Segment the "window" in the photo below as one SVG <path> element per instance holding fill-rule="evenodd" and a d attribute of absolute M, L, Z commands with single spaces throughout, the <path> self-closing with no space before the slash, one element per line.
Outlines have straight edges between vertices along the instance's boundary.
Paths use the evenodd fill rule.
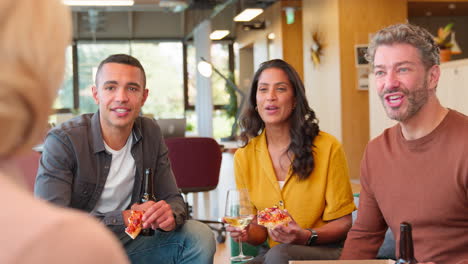
<path fill-rule="evenodd" d="M 137 58 L 142 64 L 145 70 L 149 92 L 148 98 L 141 112 L 154 115 L 157 118 L 171 118 L 184 116 L 183 91 L 182 44 L 178 42 L 133 41 L 115 41 L 111 42 L 78 42 L 78 64 L 80 113 L 94 112 L 98 109 L 92 97 L 91 88 L 93 84 L 98 65 L 104 59 L 112 54 L 122 53 L 129 54 Z"/>
<path fill-rule="evenodd" d="M 147 77 L 147 87 L 149 90 L 148 98 L 142 110 L 143 112 L 152 114 L 157 118 L 179 118 L 184 117 L 183 73 L 183 54 L 182 50 L 183 46 L 181 42 L 132 42 L 131 50 L 131 54 L 140 60 L 145 70 Z"/>
<path fill-rule="evenodd" d="M 196 99 L 196 78 L 197 70 L 195 48 L 193 45 L 188 45 L 187 50 L 187 60 L 188 82 L 188 100 L 189 108 L 193 109 Z M 211 47 L 211 62 L 225 77 L 229 78 L 230 74 L 229 65 L 229 57 L 228 44 L 224 43 L 213 43 Z M 211 78 L 212 82 L 213 100 L 213 104 L 219 108 L 221 106 L 229 103 L 229 96 L 225 89 L 226 89 L 226 84 L 224 79 L 220 75 L 213 72 Z"/>
<path fill-rule="evenodd" d="M 73 69 L 72 52 L 72 48 L 70 45 L 66 50 L 65 73 L 63 84 L 58 92 L 57 97 L 52 108 L 57 109 L 73 109 Z"/>
<path fill-rule="evenodd" d="M 229 94 L 226 90 L 226 81 L 217 73 L 213 72 L 211 77 L 212 83 L 212 92 L 214 108 L 213 117 L 213 136 L 216 138 L 228 137 L 231 133 L 231 127 L 234 121 L 234 118 L 229 116 L 225 110 L 230 98 Z M 197 131 L 196 126 L 196 115 L 194 111 L 194 107 L 196 99 L 196 72 L 197 74 L 195 47 L 189 44 L 187 47 L 187 64 L 188 84 L 187 82 L 188 95 L 187 102 L 188 102 L 186 115 L 187 117 L 187 122 L 194 131 Z M 229 49 L 232 49 L 231 44 L 224 42 L 214 42 L 211 46 L 211 62 L 217 70 L 218 70 L 227 78 L 233 78 L 232 73 L 230 70 L 230 60 Z"/>
<path fill-rule="evenodd" d="M 113 42 L 96 42 L 98 43 L 83 41 L 79 41 L 77 44 L 78 77 L 79 89 L 79 113 L 91 113 L 97 111 L 97 106 L 94 101 L 91 88 L 94 84 L 94 80 L 97 69 L 100 62 L 111 54 L 124 53 L 128 54 L 130 51 L 129 43 L 125 41 Z"/>
<path fill-rule="evenodd" d="M 66 68 L 64 82 L 53 105 L 57 112 L 68 112 L 65 110 L 72 110 L 75 114 L 90 113 L 97 111 L 97 107 L 92 96 L 92 87 L 97 69 L 100 62 L 111 54 L 123 53 L 131 55 L 139 59 L 145 70 L 147 78 L 147 87 L 149 91 L 148 99 L 142 109 L 143 114 L 150 114 L 157 118 L 174 118 L 187 117 L 187 131 L 196 134 L 196 117 L 194 109 L 196 95 L 195 82 L 196 70 L 195 59 L 195 50 L 192 45 L 188 45 L 186 50 L 187 80 L 187 96 L 184 95 L 184 47 L 181 41 L 124 40 L 102 41 L 95 42 L 86 40 L 75 41 L 74 46 L 68 47 L 66 52 Z M 215 73 L 212 76 L 213 100 L 215 107 L 213 118 L 214 137 L 219 138 L 229 136 L 234 118 L 227 115 L 225 108 L 231 98 L 226 90 L 226 81 L 219 75 Z M 212 43 L 211 53 L 213 65 L 226 77 L 231 78 L 230 63 L 230 52 L 232 45 L 225 42 Z M 74 65 L 77 75 L 73 76 Z M 76 112 L 71 109 L 78 108 Z M 51 122 L 55 122 L 52 116 Z M 75 93 L 78 97 L 74 98 Z"/>

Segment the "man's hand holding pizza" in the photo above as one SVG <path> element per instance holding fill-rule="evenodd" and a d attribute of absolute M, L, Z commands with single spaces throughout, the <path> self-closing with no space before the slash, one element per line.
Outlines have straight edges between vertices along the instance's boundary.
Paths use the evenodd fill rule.
<path fill-rule="evenodd" d="M 141 204 L 133 204 L 130 210 L 126 210 L 122 212 L 123 219 L 126 226 L 125 232 L 134 240 L 138 235 L 142 229 L 149 228 L 155 229 L 159 228 L 165 231 L 171 231 L 175 229 L 176 225 L 174 215 L 171 207 L 163 200 L 157 202 L 151 201 L 146 202 Z"/>
<path fill-rule="evenodd" d="M 163 200 L 157 201 L 159 202 L 150 201 L 140 204 L 136 204 L 132 205 L 131 210 L 145 211 L 142 218 L 143 224 L 143 228 L 151 227 L 153 229 L 157 229 L 157 228 L 161 229 L 165 231 L 170 231 L 175 230 L 176 224 L 173 212 L 171 206 Z"/>

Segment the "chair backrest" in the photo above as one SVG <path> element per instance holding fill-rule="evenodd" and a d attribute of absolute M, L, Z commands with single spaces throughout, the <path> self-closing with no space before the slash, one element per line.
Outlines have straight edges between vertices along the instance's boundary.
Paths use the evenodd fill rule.
<path fill-rule="evenodd" d="M 178 186 L 182 191 L 183 193 L 208 191 L 216 188 L 219 180 L 219 175 L 221 164 L 222 153 L 219 144 L 213 138 L 195 137 L 186 137 L 182 138 L 168 138 L 164 140 L 169 150 L 169 157 Z"/>

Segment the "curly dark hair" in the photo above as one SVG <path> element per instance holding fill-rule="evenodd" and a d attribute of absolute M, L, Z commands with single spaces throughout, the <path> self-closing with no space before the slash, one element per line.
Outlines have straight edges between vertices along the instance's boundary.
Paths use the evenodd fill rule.
<path fill-rule="evenodd" d="M 245 147 L 251 139 L 257 136 L 263 131 L 265 124 L 256 110 L 256 95 L 259 78 L 262 72 L 269 68 L 277 68 L 283 70 L 286 74 L 294 90 L 294 94 L 296 105 L 289 118 L 291 126 L 289 129 L 291 141 L 285 153 L 293 152 L 292 171 L 293 175 L 295 174 L 302 180 L 307 179 L 315 167 L 315 163 L 313 154 L 314 140 L 320 131 L 317 119 L 315 113 L 310 107 L 306 98 L 304 85 L 295 69 L 285 61 L 278 59 L 274 59 L 262 63 L 254 76 L 250 89 L 248 99 L 239 120 L 239 124 L 242 132 L 240 136 Z"/>

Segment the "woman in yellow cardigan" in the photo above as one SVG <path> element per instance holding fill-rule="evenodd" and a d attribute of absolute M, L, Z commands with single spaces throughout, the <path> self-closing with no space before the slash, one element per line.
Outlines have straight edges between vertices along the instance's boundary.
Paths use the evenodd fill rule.
<path fill-rule="evenodd" d="M 260 245 L 267 239 L 270 249 L 261 250 L 260 255 L 248 263 L 286 263 L 290 260 L 338 259 L 341 251 L 342 244 L 352 223 L 351 213 L 355 208 L 349 179 L 347 162 L 341 144 L 331 135 L 319 130 L 318 122 L 313 111 L 308 104 L 303 83 L 294 68 L 282 60 L 277 59 L 262 63 L 254 76 L 245 110 L 239 120 L 242 131 L 241 137 L 245 145 L 235 153 L 235 172 L 237 188 L 248 188 L 251 201 L 257 212 L 269 207 L 278 206 L 287 210 L 293 220 L 286 226 L 279 226 L 270 230 L 257 224 L 256 218 L 244 231 L 231 227 L 227 227 L 235 241 L 241 240 L 254 245 Z"/>

